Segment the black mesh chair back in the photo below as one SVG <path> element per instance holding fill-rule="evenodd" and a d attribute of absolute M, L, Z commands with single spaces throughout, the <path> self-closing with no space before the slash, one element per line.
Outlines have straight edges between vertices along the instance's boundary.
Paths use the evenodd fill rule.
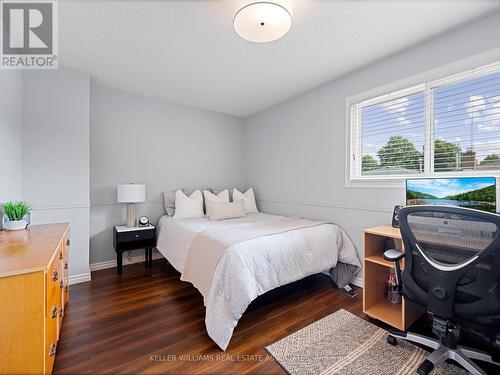
<path fill-rule="evenodd" d="M 405 250 L 405 259 L 404 270 L 402 274 L 403 286 L 402 294 L 409 303 L 431 312 L 444 319 L 455 317 L 467 319 L 474 317 L 500 315 L 500 216 L 484 212 L 457 207 L 439 206 L 413 206 L 403 208 L 399 213 L 400 224 Z"/>

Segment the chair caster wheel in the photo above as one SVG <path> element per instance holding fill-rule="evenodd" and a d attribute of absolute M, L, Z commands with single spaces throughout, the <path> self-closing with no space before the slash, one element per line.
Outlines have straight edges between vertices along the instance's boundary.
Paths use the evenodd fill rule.
<path fill-rule="evenodd" d="M 433 370 L 434 366 L 434 365 L 431 361 L 427 360 L 425 360 L 419 367 L 417 370 L 417 374 L 420 375 L 427 375 Z"/>
<path fill-rule="evenodd" d="M 397 340 L 394 336 L 390 335 L 388 335 L 387 340 L 387 341 L 390 345 L 395 346 L 397 345 Z"/>

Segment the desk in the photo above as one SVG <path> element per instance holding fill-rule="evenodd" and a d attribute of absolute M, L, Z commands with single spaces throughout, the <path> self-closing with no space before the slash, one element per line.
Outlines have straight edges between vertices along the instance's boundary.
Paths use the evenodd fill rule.
<path fill-rule="evenodd" d="M 364 280 L 363 297 L 363 312 L 371 317 L 384 322 L 400 330 L 405 330 L 419 318 L 422 312 L 414 309 L 407 305 L 403 299 L 402 304 L 390 304 L 386 298 L 386 283 L 388 275 L 391 269 L 394 269 L 394 263 L 388 261 L 383 258 L 385 240 L 389 238 L 393 239 L 398 249 L 403 249 L 403 244 L 400 230 L 389 225 L 383 225 L 363 230 L 363 246 L 364 250 L 363 273 Z M 402 270 L 404 267 L 404 261 L 402 261 Z"/>

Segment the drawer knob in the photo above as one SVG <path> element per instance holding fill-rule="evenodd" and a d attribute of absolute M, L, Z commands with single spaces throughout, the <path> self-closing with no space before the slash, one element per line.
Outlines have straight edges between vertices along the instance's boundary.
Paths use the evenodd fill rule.
<path fill-rule="evenodd" d="M 54 282 L 58 280 L 58 274 L 57 270 L 54 270 L 53 275 L 53 280 Z"/>
<path fill-rule="evenodd" d="M 71 243 L 69 238 L 68 240 L 67 238 L 66 245 L 69 246 L 70 246 L 70 242 Z"/>
<path fill-rule="evenodd" d="M 139 238 L 139 234 L 136 234 L 135 237 L 138 238 Z"/>
<path fill-rule="evenodd" d="M 52 342 L 50 346 L 49 352 L 49 356 L 54 356 L 56 353 L 56 345 Z"/>
<path fill-rule="evenodd" d="M 51 318 L 54 319 L 57 317 L 57 306 L 54 305 L 51 310 Z"/>
<path fill-rule="evenodd" d="M 60 280 L 59 285 L 62 290 L 63 287 L 63 280 Z"/>
<path fill-rule="evenodd" d="M 64 315 L 64 308 L 61 306 L 59 310 L 59 317 L 63 317 Z"/>
<path fill-rule="evenodd" d="M 62 260 L 63 259 L 63 255 L 62 250 L 59 255 L 59 260 Z"/>
<path fill-rule="evenodd" d="M 65 288 L 65 292 L 68 292 L 69 290 L 68 285 L 66 285 Z"/>
<path fill-rule="evenodd" d="M 68 263 L 66 262 L 64 266 L 64 270 L 65 268 L 67 271 L 68 267 Z"/>

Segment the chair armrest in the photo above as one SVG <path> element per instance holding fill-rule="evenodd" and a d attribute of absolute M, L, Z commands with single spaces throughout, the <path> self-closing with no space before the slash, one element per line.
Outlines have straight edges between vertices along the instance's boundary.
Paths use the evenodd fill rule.
<path fill-rule="evenodd" d="M 390 249 L 385 251 L 383 256 L 385 260 L 396 262 L 397 262 L 402 259 L 405 255 L 405 253 L 401 251 L 394 249 Z"/>
<path fill-rule="evenodd" d="M 400 261 L 405 255 L 404 251 L 400 251 L 395 249 L 389 249 L 384 252 L 384 259 L 395 263 L 395 270 L 397 287 L 399 292 L 401 293 L 402 288 L 401 277 L 401 270 Z"/>

